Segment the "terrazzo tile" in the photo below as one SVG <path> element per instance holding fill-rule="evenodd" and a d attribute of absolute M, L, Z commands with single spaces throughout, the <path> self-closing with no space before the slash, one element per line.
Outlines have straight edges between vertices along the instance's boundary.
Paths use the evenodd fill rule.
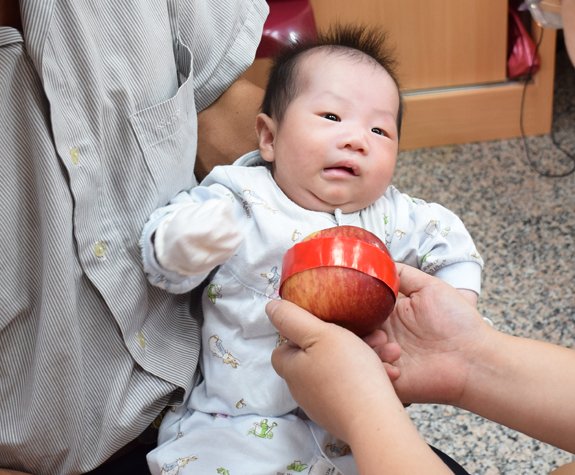
<path fill-rule="evenodd" d="M 444 205 L 459 215 L 469 229 L 485 262 L 482 293 L 478 306 L 481 313 L 492 320 L 499 331 L 575 348 L 575 173 L 563 178 L 543 177 L 533 170 L 527 160 L 522 139 L 449 146 L 400 152 L 393 184 L 401 191 L 430 202 L 435 201 Z M 453 457 L 473 475 L 516 475 L 547 474 L 559 466 L 575 460 L 573 455 L 460 409 L 437 405 L 413 405 L 408 408 L 408 412 L 426 441 Z M 566 150 L 575 153 L 575 71 L 560 43 L 557 54 L 554 105 L 554 135 Z M 528 137 L 532 159 L 540 169 L 562 172 L 573 166 L 572 162 L 556 149 L 550 136 Z"/>

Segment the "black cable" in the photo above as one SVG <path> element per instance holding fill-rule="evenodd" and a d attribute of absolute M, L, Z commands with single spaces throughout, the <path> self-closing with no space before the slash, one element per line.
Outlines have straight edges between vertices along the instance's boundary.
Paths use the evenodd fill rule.
<path fill-rule="evenodd" d="M 561 146 L 558 142 L 553 131 L 553 127 L 551 127 L 551 138 L 556 147 L 560 150 L 573 161 L 573 167 L 568 171 L 564 173 L 558 174 L 547 172 L 543 172 L 539 170 L 531 159 L 529 148 L 523 125 L 524 105 L 527 86 L 532 78 L 532 72 L 535 65 L 537 54 L 543 38 L 544 28 L 541 28 L 541 32 L 539 40 L 536 46 L 535 50 L 529 70 L 528 75 L 525 81 L 522 97 L 520 116 L 520 127 L 528 162 L 532 169 L 540 175 L 545 177 L 556 178 L 565 177 L 575 172 L 575 156 L 564 149 Z"/>

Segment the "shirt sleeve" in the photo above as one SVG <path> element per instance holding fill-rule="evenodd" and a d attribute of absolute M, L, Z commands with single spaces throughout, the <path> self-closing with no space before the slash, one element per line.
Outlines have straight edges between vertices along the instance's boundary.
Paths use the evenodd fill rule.
<path fill-rule="evenodd" d="M 477 250 L 472 238 L 462 222 L 453 212 L 438 204 L 416 199 L 392 189 L 389 195 L 394 216 L 390 251 L 395 260 L 418 268 L 445 281 L 456 288 L 472 290 L 480 294 L 483 260 Z"/>
<path fill-rule="evenodd" d="M 229 1 L 190 0 L 178 2 L 179 27 L 181 40 L 193 51 L 194 93 L 197 112 L 201 111 L 212 103 L 252 64 L 262 35 L 264 21 L 269 11 L 268 3 L 263 0 L 243 0 Z"/>

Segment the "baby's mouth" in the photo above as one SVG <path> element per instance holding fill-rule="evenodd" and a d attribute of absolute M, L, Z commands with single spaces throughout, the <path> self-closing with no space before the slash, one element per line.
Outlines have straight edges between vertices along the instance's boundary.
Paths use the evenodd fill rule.
<path fill-rule="evenodd" d="M 356 176 L 358 175 L 357 170 L 351 167 L 345 166 L 338 166 L 334 167 L 331 167 L 325 168 L 325 171 L 328 172 L 332 171 L 351 175 Z"/>

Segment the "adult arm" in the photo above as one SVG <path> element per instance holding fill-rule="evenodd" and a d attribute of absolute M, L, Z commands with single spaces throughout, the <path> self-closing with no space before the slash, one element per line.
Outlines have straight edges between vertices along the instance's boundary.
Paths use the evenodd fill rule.
<path fill-rule="evenodd" d="M 31 475 L 29 474 L 24 472 L 16 471 L 5 469 L 0 468 L 0 475 Z"/>
<path fill-rule="evenodd" d="M 401 474 L 425 473 L 430 475 L 451 473 L 420 436 L 396 395 L 385 369 L 376 354 L 366 343 L 350 332 L 333 324 L 323 322 L 304 310 L 287 301 L 273 301 L 266 306 L 271 321 L 288 341 L 275 350 L 272 356 L 272 362 L 275 369 L 286 381 L 294 398 L 310 418 L 351 446 L 360 474 L 388 473 Z"/>
<path fill-rule="evenodd" d="M 561 6 L 562 8 L 562 16 L 565 42 L 568 53 L 572 63 L 575 67 L 575 0 L 562 0 Z"/>
<path fill-rule="evenodd" d="M 197 158 L 195 168 L 196 176 L 200 182 L 211 170 L 214 166 L 230 164 L 242 155 L 258 148 L 258 143 L 255 128 L 256 119 L 263 97 L 264 91 L 245 79 L 239 78 L 211 105 L 198 114 L 198 141 Z"/>
<path fill-rule="evenodd" d="M 406 296 L 399 300 L 394 312 L 383 326 L 390 341 L 399 343 L 403 355 L 393 364 L 400 369 L 401 375 L 393 384 L 403 403 L 425 402 L 449 404 L 468 410 L 570 452 L 575 452 L 575 407 L 572 403 L 572 396 L 575 392 L 575 351 L 544 342 L 511 336 L 497 331 L 484 322 L 478 312 L 455 290 L 441 281 L 410 267 L 398 265 L 401 282 L 400 292 Z"/>
<path fill-rule="evenodd" d="M 474 291 L 466 289 L 458 289 L 458 290 L 462 296 L 463 295 L 466 299 L 468 301 L 475 307 L 477 306 L 478 298 L 478 294 Z"/>

